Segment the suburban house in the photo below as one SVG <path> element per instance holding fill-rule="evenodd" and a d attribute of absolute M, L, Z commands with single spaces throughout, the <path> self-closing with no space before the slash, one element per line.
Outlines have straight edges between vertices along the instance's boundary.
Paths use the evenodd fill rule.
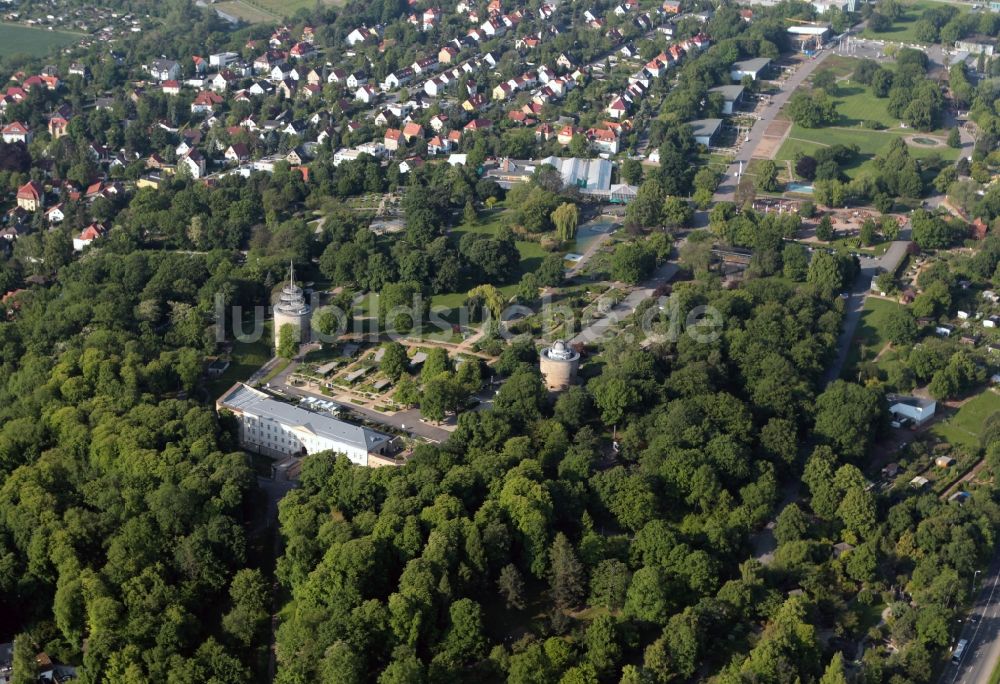
<path fill-rule="evenodd" d="M 332 451 L 346 455 L 351 462 L 361 466 L 374 467 L 398 464 L 391 456 L 396 444 L 390 436 L 365 427 L 342 421 L 325 412 L 315 412 L 276 399 L 239 382 L 216 401 L 217 412 L 229 411 L 236 417 L 239 427 L 239 442 L 243 448 L 273 457 L 303 456 L 324 451 Z"/>
<path fill-rule="evenodd" d="M 25 124 L 15 121 L 3 127 L 0 131 L 0 135 L 4 143 L 10 143 L 21 142 L 26 144 L 31 142 L 33 136 L 31 130 Z"/>
<path fill-rule="evenodd" d="M 415 122 L 407 122 L 402 129 L 402 135 L 406 142 L 409 143 L 415 139 L 424 137 L 423 127 Z"/>
<path fill-rule="evenodd" d="M 910 419 L 916 425 L 920 425 L 935 416 L 936 406 L 936 401 L 920 397 L 892 394 L 888 394 L 887 398 L 890 414 L 894 416 L 897 420 L 901 417 Z"/>
<path fill-rule="evenodd" d="M 306 59 L 314 55 L 316 51 L 313 45 L 307 41 L 301 41 L 292 46 L 289 52 L 290 57 L 298 59 Z"/>
<path fill-rule="evenodd" d="M 193 179 L 199 179 L 205 175 L 206 167 L 205 157 L 196 149 L 191 149 L 188 154 L 178 159 L 178 168 L 185 167 Z"/>
<path fill-rule="evenodd" d="M 223 97 L 217 93 L 210 91 L 201 91 L 194 99 L 190 107 L 191 112 L 195 114 L 214 113 L 216 107 L 222 104 L 224 101 Z"/>
<path fill-rule="evenodd" d="M 103 225 L 96 223 L 92 223 L 81 231 L 81 233 L 73 239 L 73 247 L 74 251 L 81 251 L 95 240 L 103 236 L 105 232 Z"/>
<path fill-rule="evenodd" d="M 631 105 L 623 96 L 616 96 L 607 107 L 607 114 L 614 119 L 621 119 L 628 115 Z"/>
<path fill-rule="evenodd" d="M 228 147 L 224 155 L 226 160 L 231 162 L 240 163 L 247 162 L 250 158 L 250 153 L 245 143 L 240 142 L 232 144 Z"/>
<path fill-rule="evenodd" d="M 355 100 L 366 104 L 370 104 L 377 98 L 378 94 L 376 90 L 369 85 L 362 85 L 357 90 L 355 94 Z"/>
<path fill-rule="evenodd" d="M 209 82 L 211 89 L 217 92 L 224 92 L 234 85 L 238 82 L 238 76 L 229 70 L 223 70 L 214 76 Z"/>
<path fill-rule="evenodd" d="M 389 128 L 384 135 L 384 141 L 383 143 L 386 150 L 395 151 L 399 149 L 402 133 L 399 129 Z"/>
<path fill-rule="evenodd" d="M 62 222 L 65 218 L 62 202 L 52 207 L 45 212 L 46 221 L 51 224 L 57 224 Z"/>
<path fill-rule="evenodd" d="M 367 75 L 361 72 L 353 72 L 346 77 L 346 85 L 349 90 L 353 90 L 368 82 L 368 78 Z"/>
<path fill-rule="evenodd" d="M 37 211 L 43 207 L 45 195 L 43 186 L 35 181 L 30 181 L 18 189 L 16 197 L 17 207 L 30 212 Z"/>
<path fill-rule="evenodd" d="M 158 81 L 177 80 L 180 76 L 180 66 L 177 61 L 166 59 L 159 59 L 152 61 L 148 68 L 150 74 L 154 79 Z"/>
<path fill-rule="evenodd" d="M 376 31 L 363 27 L 359 27 L 350 32 L 346 38 L 346 42 L 352 47 L 365 42 L 378 40 L 379 35 Z"/>

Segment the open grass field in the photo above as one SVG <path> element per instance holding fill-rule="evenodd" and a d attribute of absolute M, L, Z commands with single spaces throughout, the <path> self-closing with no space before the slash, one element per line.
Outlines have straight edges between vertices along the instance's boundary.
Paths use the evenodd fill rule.
<path fill-rule="evenodd" d="M 256 23 L 273 23 L 280 20 L 280 16 L 256 7 L 247 4 L 241 0 L 226 0 L 226 1 L 214 4 L 212 8 L 251 24 Z"/>
<path fill-rule="evenodd" d="M 871 350 L 873 356 L 888 343 L 888 336 L 885 329 L 886 321 L 891 312 L 900 309 L 901 305 L 893 301 L 871 297 L 867 297 L 854 339 Z"/>
<path fill-rule="evenodd" d="M 266 23 L 271 22 L 294 15 L 300 9 L 312 9 L 318 5 L 331 6 L 340 6 L 346 4 L 346 0 L 228 0 L 213 6 L 229 14 L 236 16 L 250 23 Z"/>
<path fill-rule="evenodd" d="M 820 70 L 830 70 L 838 79 L 846 77 L 853 73 L 862 60 L 859 58 L 835 54 L 830 54 L 825 59 Z"/>
<path fill-rule="evenodd" d="M 931 0 L 917 0 L 913 2 L 906 2 L 902 3 L 906 9 L 902 17 L 891 26 L 886 32 L 875 32 L 868 28 L 862 33 L 865 37 L 903 43 L 922 43 L 915 37 L 914 26 L 926 9 L 934 7 L 939 7 L 943 4 L 948 4 L 958 9 L 960 15 L 968 11 L 968 6 L 951 3 L 942 3 Z"/>
<path fill-rule="evenodd" d="M 246 343 L 235 341 L 231 358 L 231 364 L 223 375 L 206 383 L 206 389 L 213 399 L 221 394 L 238 381 L 244 381 L 274 356 L 269 328 L 270 322 L 265 325 L 265 333 L 261 339 L 254 342 Z"/>
<path fill-rule="evenodd" d="M 844 377 L 854 377 L 857 372 L 857 367 L 861 363 L 873 360 L 888 341 L 887 335 L 885 331 L 885 321 L 890 312 L 900 307 L 899 303 L 872 297 L 867 297 L 860 319 L 850 346 L 847 360 L 844 367 Z"/>
<path fill-rule="evenodd" d="M 979 447 L 979 437 L 984 421 L 991 415 L 1000 410 L 1000 395 L 989 388 L 979 395 L 963 404 L 959 410 L 951 417 L 933 426 L 931 430 L 937 436 L 955 446 L 964 446 L 971 449 Z"/>
<path fill-rule="evenodd" d="M 515 244 L 520 256 L 520 262 L 518 267 L 517 276 L 513 283 L 500 288 L 501 292 L 508 297 L 512 296 L 516 288 L 516 283 L 523 274 L 537 270 L 548 253 L 537 243 L 528 241 L 517 240 Z M 472 227 L 462 226 L 454 229 L 451 233 L 452 239 L 457 243 L 465 233 L 475 233 L 491 235 L 496 234 L 501 225 L 502 209 L 494 209 L 490 215 L 481 218 L 480 223 Z M 466 291 L 442 294 L 434 296 L 431 302 L 432 306 L 441 306 L 453 308 L 461 306 L 466 298 Z"/>
<path fill-rule="evenodd" d="M 832 127 L 813 129 L 804 128 L 794 124 L 788 138 L 779 150 L 776 157 L 776 161 L 794 160 L 798 154 L 808 154 L 821 147 L 837 144 L 849 145 L 854 144 L 858 145 L 860 151 L 858 159 L 852 164 L 841 168 L 846 175 L 853 178 L 863 172 L 872 158 L 886 150 L 894 137 L 929 137 L 929 134 L 919 134 L 910 129 L 895 129 L 878 131 L 860 128 Z M 933 147 L 910 144 L 909 149 L 912 156 L 919 159 L 936 154 L 946 160 L 953 161 L 957 158 L 959 151 L 944 145 Z"/>
<path fill-rule="evenodd" d="M 82 38 L 83 34 L 60 31 L 50 31 L 45 29 L 5 23 L 0 23 L 0 57 L 16 54 L 26 54 L 36 57 L 44 56 L 54 50 L 76 43 Z"/>
<path fill-rule="evenodd" d="M 841 116 L 837 126 L 846 127 L 858 126 L 865 121 L 877 122 L 887 129 L 891 129 L 899 126 L 899 120 L 891 116 L 887 110 L 889 98 L 878 98 L 874 96 L 870 89 L 860 84 L 841 81 L 831 94 L 834 98 L 838 112 Z"/>

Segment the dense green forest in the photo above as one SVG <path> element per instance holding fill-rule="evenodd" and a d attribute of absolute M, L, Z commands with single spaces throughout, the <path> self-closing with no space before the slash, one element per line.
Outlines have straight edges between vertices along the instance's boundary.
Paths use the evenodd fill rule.
<path fill-rule="evenodd" d="M 691 232 L 679 251 L 684 271 L 661 314 L 652 298 L 637 309 L 668 341 L 613 339 L 586 358 L 580 384 L 553 398 L 538 375 L 537 339 L 503 340 L 490 329 L 482 347 L 498 354 L 491 370 L 504 380 L 491 409 L 462 412 L 447 443 L 419 445 L 404 467 L 367 470 L 329 452 L 304 459 L 301 482 L 279 505 L 278 558 L 253 466 L 202 379 L 206 357 L 219 352 L 212 325 L 216 301 L 249 307 L 265 304 L 290 262 L 349 303 L 355 293 L 380 293 L 379 316 L 416 293 L 428 297 L 519 283 L 513 299 L 534 305 L 542 288 L 563 285 L 565 262 L 555 249 L 522 275 L 517 242 L 551 238 L 557 209 L 584 199 L 549 168 L 507 193 L 474 171 L 489 155 L 528 157 L 540 151 L 533 133 L 510 122 L 463 138 L 466 167 L 428 163 L 405 174 L 368 156 L 333 167 L 333 150 L 378 136 L 369 122 L 350 133 L 345 124 L 356 113 L 329 98 L 228 102 L 202 143 L 208 149 L 246 140 L 254 157 L 296 149 L 301 137 L 229 131 L 249 116 L 307 120 L 316 113 L 331 132 L 304 176 L 282 161 L 272 174 L 219 178 L 212 188 L 179 175 L 157 188 L 132 189 L 152 152 L 175 161 L 178 130 L 192 125 L 188 97 L 149 92 L 134 102 L 127 84 L 166 49 L 190 71 L 189 56 L 230 48 L 251 59 L 274 27 L 231 28 L 187 1 L 116 0 L 111 6 L 155 17 L 158 27 L 121 40 L 118 61 L 101 45 L 82 54 L 52 56 L 61 71 L 78 58 L 92 74 L 57 94 L 39 88 L 5 114 L 42 132 L 46 115 L 65 101 L 76 111 L 66 136 L 0 147 L 0 190 L 14 190 L 29 179 L 85 186 L 103 171 L 88 150 L 92 142 L 123 150 L 125 162 L 107 172 L 130 187 L 117 201 L 65 202 L 65 224 L 46 231 L 40 212 L 0 265 L 0 294 L 16 290 L 0 314 L 0 631 L 17 637 L 17 683 L 32 681 L 37 651 L 80 666 L 81 682 L 195 684 L 267 681 L 270 616 L 276 612 L 276 678 L 278 684 L 491 682 L 639 684 L 710 680 L 723 684 L 903 684 L 930 681 L 940 670 L 980 568 L 992 557 L 1000 515 L 994 481 L 1000 470 L 1000 424 L 990 418 L 974 451 L 986 455 L 981 482 L 964 502 L 943 500 L 934 491 L 873 486 L 874 444 L 886 434 L 885 391 L 925 385 L 939 399 L 959 397 L 986 381 L 986 363 L 953 340 L 919 340 L 915 317 L 948 317 L 966 279 L 996 288 L 1000 238 L 989 236 L 971 256 L 936 263 L 919 273 L 920 295 L 891 318 L 890 338 L 906 352 L 889 371 L 861 363 L 857 381 L 825 383 L 845 309 L 838 295 L 856 279 L 858 260 L 786 242 L 803 226 L 798 214 L 763 214 L 727 201 L 710 208 L 708 230 Z M 794 2 L 756 11 L 752 24 L 726 4 L 703 26 L 692 16 L 678 22 L 678 37 L 708 31 L 715 44 L 654 85 L 624 143 L 635 147 L 642 131 L 661 156 L 660 168 L 622 162 L 621 178 L 641 187 L 624 215 L 628 236 L 608 256 L 610 278 L 638 284 L 671 252 L 672 230 L 690 225 L 694 206 L 709 209 L 720 175 L 704 168 L 686 120 L 718 113 L 722 101 L 708 90 L 728 80 L 732 61 L 786 49 L 786 17 L 814 18 L 811 6 Z M 796 158 L 796 174 L 815 183 L 817 204 L 866 202 L 888 211 L 900 199 L 947 191 L 956 205 L 993 220 L 1000 214 L 1000 193 L 986 164 L 1000 133 L 995 80 L 970 84 L 964 66 L 953 66 L 952 95 L 980 125 L 973 160 L 915 159 L 901 140 L 874 158 L 875 173 L 852 180 L 840 168 L 858 159 L 859 149 L 838 144 Z M 382 77 L 468 27 L 453 15 L 428 35 L 407 24 L 405 2 L 353 2 L 299 11 L 294 26 L 316 25 L 316 44 L 334 54 L 357 25 L 387 22 L 385 53 L 365 45 L 341 65 Z M 863 62 L 854 77 L 883 91 L 893 110 L 920 127 L 938 125 L 944 103 L 930 83 L 924 53 L 903 49 L 893 69 Z M 569 29 L 542 44 L 536 61 L 551 62 L 563 52 L 581 64 L 615 47 L 606 33 Z M 404 232 L 377 237 L 347 199 L 398 191 Z M 913 240 L 924 249 L 944 249 L 965 239 L 965 226 L 920 209 L 911 213 Z M 753 249 L 746 282 L 725 290 L 711 267 L 714 242 Z M 724 326 L 705 341 L 671 328 L 668 311 L 717 310 Z M 611 86 L 593 78 L 560 105 L 596 122 Z M 500 57 L 494 78 L 520 75 L 523 55 L 496 40 L 480 46 Z M 468 363 L 438 384 L 465 397 L 477 389 L 481 368 Z M 71 236 L 95 219 L 112 229 L 96 247 L 74 256 Z M 823 124 L 830 105 L 820 90 L 795 102 L 804 122 Z M 430 381 L 414 402 L 433 420 L 461 401 L 431 402 Z M 499 201 L 503 218 L 494 232 L 471 231 Z M 898 223 L 870 221 L 868 236 L 898 237 Z M 407 351 L 398 345 L 387 356 L 409 382 Z M 15 55 L 0 62 L 2 72 L 42 65 Z M 585 26 L 583 4 L 571 5 L 566 26 Z M 109 93 L 111 109 L 90 108 L 93 97 Z M 639 38 L 639 28 L 622 23 L 623 39 Z M 642 39 L 639 52 L 659 52 L 661 44 Z"/>
<path fill-rule="evenodd" d="M 927 681 L 941 648 L 949 644 L 953 611 L 966 596 L 973 569 L 987 557 L 1000 511 L 989 491 L 980 491 L 964 506 L 940 502 L 932 495 L 876 496 L 859 469 L 883 421 L 879 391 L 839 380 L 820 393 L 819 380 L 841 316 L 816 290 L 764 279 L 734 293 L 698 285 L 674 294 L 725 311 L 727 328 L 715 344 L 696 344 L 683 335 L 676 345 L 641 350 L 630 346 L 605 350 L 600 374 L 548 405 L 531 361 L 510 347 L 502 364 L 510 375 L 491 411 L 462 414 L 456 434 L 442 447 L 422 447 L 404 469 L 360 470 L 332 454 L 307 461 L 300 488 L 281 503 L 281 525 L 287 546 L 277 570 L 292 599 L 278 633 L 279 681 L 402 682 L 506 679 L 510 682 L 670 681 L 715 676 L 726 682 L 845 681 L 844 662 L 836 644 L 871 638 L 860 675 L 867 682 Z M 779 548 L 768 567 L 752 559 L 756 531 L 783 495 L 780 481 L 802 477 L 802 500 L 784 509 L 775 530 Z M 621 452 L 614 455 L 600 437 L 617 424 Z M 870 621 L 871 607 L 887 608 L 887 622 Z M 853 549 L 834 559 L 832 543 L 848 542 Z"/>
<path fill-rule="evenodd" d="M 0 621 L 6 630 L 28 627 L 17 639 L 29 656 L 14 666 L 24 677 L 32 670 L 36 649 L 83 666 L 83 681 L 247 682 L 271 590 L 253 565 L 249 541 L 257 485 L 245 456 L 237 451 L 212 409 L 193 395 L 202 372 L 205 325 L 192 314 L 201 296 L 210 301 L 227 261 L 137 251 L 123 258 L 108 252 L 62 268 L 57 286 L 19 295 L 15 320 L 0 324 L 0 590 Z M 164 325 L 152 314 L 170 309 Z"/>

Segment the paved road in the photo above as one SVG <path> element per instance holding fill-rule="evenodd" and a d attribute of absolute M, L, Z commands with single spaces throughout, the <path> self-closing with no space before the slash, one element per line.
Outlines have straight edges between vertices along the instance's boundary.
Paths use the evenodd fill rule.
<path fill-rule="evenodd" d="M 298 486 L 298 483 L 286 480 L 276 480 L 258 476 L 257 481 L 260 488 L 265 494 L 267 507 L 265 521 L 266 526 L 273 531 L 273 545 L 272 550 L 273 558 L 277 559 L 281 551 L 282 539 L 278 529 L 278 503 L 290 490 Z M 275 637 L 275 631 L 278 625 L 278 615 L 282 606 L 278 582 L 275 578 L 272 588 L 272 597 L 269 644 L 268 681 L 273 681 L 276 668 Z"/>
<path fill-rule="evenodd" d="M 905 256 L 909 243 L 909 227 L 901 231 L 901 239 L 893 242 L 884 254 L 879 258 L 862 258 L 858 275 L 850 291 L 850 295 L 845 304 L 845 315 L 841 332 L 837 342 L 835 361 L 828 369 L 823 384 L 828 384 L 840 377 L 847 359 L 851 343 L 864 307 L 864 302 L 870 289 L 872 278 L 884 271 L 892 272 L 897 269 Z"/>
<path fill-rule="evenodd" d="M 991 565 L 981 576 L 981 588 L 958 639 L 966 639 L 968 643 L 964 654 L 959 664 L 949 663 L 942 674 L 938 684 L 988 684 L 993 668 L 1000 660 L 1000 548 L 998 548 Z"/>
<path fill-rule="evenodd" d="M 733 160 L 714 196 L 714 201 L 730 201 L 734 199 L 740 162 L 745 166 L 751 159 L 762 139 L 769 125 L 789 98 L 824 60 L 830 52 L 825 50 L 817 56 L 802 63 L 798 68 L 785 82 L 778 93 L 771 98 L 771 102 L 765 109 L 760 118 L 751 129 L 746 140 Z"/>

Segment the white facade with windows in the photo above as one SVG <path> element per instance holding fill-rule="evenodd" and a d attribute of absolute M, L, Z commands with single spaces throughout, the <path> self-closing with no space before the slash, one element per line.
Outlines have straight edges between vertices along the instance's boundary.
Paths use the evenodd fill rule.
<path fill-rule="evenodd" d="M 239 440 L 243 448 L 276 458 L 306 455 L 326 451 L 332 451 L 345 454 L 353 463 L 364 466 L 386 465 L 392 450 L 392 438 L 388 435 L 357 425 L 343 421 L 329 415 L 312 411 L 275 399 L 268 395 L 239 382 L 217 401 L 217 410 L 227 410 L 233 413 L 239 422 Z"/>

